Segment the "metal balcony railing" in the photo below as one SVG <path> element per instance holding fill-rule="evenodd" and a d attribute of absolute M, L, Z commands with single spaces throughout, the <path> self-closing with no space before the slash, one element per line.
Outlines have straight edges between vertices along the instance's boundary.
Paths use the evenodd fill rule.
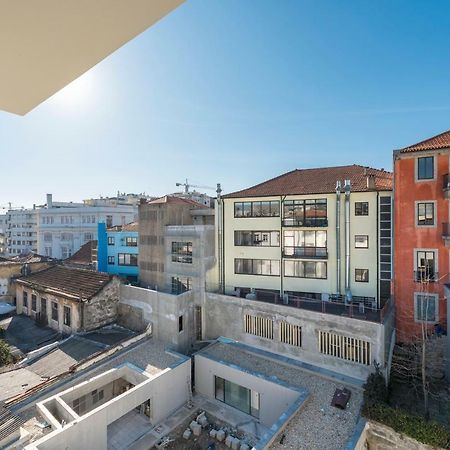
<path fill-rule="evenodd" d="M 439 281 L 439 273 L 430 268 L 422 268 L 424 269 L 419 269 L 415 271 L 414 272 L 414 279 L 416 282 L 423 283 L 434 283 Z"/>
<path fill-rule="evenodd" d="M 283 256 L 287 258 L 305 258 L 324 259 L 328 259 L 327 247 L 304 247 L 288 246 L 284 246 L 283 251 Z"/>
<path fill-rule="evenodd" d="M 283 226 L 286 227 L 328 227 L 328 218 L 308 218 L 304 219 L 288 218 L 283 218 Z"/>

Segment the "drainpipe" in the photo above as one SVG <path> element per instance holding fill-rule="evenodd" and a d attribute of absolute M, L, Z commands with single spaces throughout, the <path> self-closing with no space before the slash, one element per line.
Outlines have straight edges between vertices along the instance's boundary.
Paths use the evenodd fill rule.
<path fill-rule="evenodd" d="M 216 191 L 217 193 L 217 221 L 218 233 L 217 238 L 218 252 L 218 259 L 219 293 L 225 293 L 224 276 L 225 271 L 224 266 L 225 261 L 224 260 L 224 217 L 223 206 L 224 208 L 223 200 L 221 196 L 222 189 L 220 184 L 218 182 Z"/>
<path fill-rule="evenodd" d="M 284 230 L 283 226 L 284 210 L 284 202 L 286 195 L 280 197 L 280 298 L 284 303 L 284 252 Z"/>
<path fill-rule="evenodd" d="M 339 296 L 341 292 L 341 251 L 340 228 L 340 217 L 341 205 L 340 201 L 341 193 L 341 182 L 337 180 L 336 185 L 336 257 L 337 263 L 336 274 L 337 278 L 336 285 L 336 292 Z"/>
<path fill-rule="evenodd" d="M 346 302 L 350 303 L 352 298 L 350 287 L 350 197 L 351 187 L 350 180 L 345 180 L 344 184 L 345 198 L 345 286 Z"/>

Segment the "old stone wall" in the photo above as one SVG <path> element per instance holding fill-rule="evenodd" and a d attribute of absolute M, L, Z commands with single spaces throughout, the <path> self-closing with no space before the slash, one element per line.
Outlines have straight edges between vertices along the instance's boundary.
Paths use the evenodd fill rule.
<path fill-rule="evenodd" d="M 433 447 L 421 443 L 409 437 L 396 432 L 396 431 L 391 428 L 377 422 L 368 421 L 358 441 L 354 447 L 354 450 L 388 450 L 392 449 L 401 450 L 440 450 Z"/>
<path fill-rule="evenodd" d="M 114 277 L 112 280 L 103 290 L 90 300 L 84 304 L 84 330 L 88 331 L 111 323 L 117 320 L 118 306 L 120 295 L 120 282 L 118 278 Z"/>

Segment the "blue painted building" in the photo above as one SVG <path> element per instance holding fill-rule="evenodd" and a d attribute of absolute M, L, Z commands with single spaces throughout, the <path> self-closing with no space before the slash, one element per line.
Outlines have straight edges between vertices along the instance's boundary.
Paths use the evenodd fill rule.
<path fill-rule="evenodd" d="M 126 225 L 112 227 L 107 229 L 105 223 L 98 223 L 97 270 L 103 272 L 114 274 L 127 279 L 132 282 L 137 282 L 139 277 L 138 256 L 139 251 L 138 242 L 138 223 L 134 222 Z"/>

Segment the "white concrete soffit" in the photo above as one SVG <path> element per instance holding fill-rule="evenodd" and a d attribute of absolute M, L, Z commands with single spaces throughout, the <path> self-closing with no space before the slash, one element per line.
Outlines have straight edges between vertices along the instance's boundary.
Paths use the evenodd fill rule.
<path fill-rule="evenodd" d="M 185 1 L 183 0 L 0 0 L 0 109 L 17 114 L 24 115 L 42 102 L 74 80 L 130 40 L 145 30 Z"/>

